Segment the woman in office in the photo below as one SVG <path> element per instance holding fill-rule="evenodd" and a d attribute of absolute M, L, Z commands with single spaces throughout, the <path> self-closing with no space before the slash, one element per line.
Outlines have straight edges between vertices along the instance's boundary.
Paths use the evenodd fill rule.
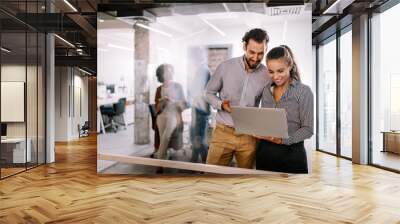
<path fill-rule="evenodd" d="M 256 153 L 256 169 L 293 173 L 308 173 L 306 151 L 304 147 L 304 140 L 310 138 L 313 134 L 313 94 L 310 88 L 306 84 L 301 83 L 299 71 L 291 50 L 288 46 L 282 45 L 281 46 L 271 49 L 266 56 L 266 60 L 267 66 L 271 80 L 264 89 L 262 99 L 262 107 L 269 108 L 282 108 L 286 110 L 288 127 L 288 138 L 259 137 L 260 141 L 258 143 Z"/>
<path fill-rule="evenodd" d="M 163 84 L 159 87 L 159 91 L 158 97 L 156 97 L 156 108 L 157 117 L 156 122 L 159 133 L 159 144 L 156 157 L 159 159 L 167 159 L 167 149 L 170 147 L 176 150 L 181 149 L 183 144 L 182 141 L 183 124 L 182 117 L 182 111 L 187 108 L 187 103 L 184 95 L 182 86 L 178 83 L 173 81 L 173 76 L 174 70 L 171 64 L 161 64 L 156 70 L 156 74 L 158 81 Z"/>

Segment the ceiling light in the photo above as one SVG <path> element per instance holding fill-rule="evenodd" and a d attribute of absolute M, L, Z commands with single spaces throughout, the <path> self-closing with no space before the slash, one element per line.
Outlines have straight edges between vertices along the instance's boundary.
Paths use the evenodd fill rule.
<path fill-rule="evenodd" d="M 155 32 L 169 37 L 172 38 L 172 34 L 170 34 L 166 32 L 156 29 L 146 25 L 139 23 L 134 24 L 138 26 L 149 30 Z"/>
<path fill-rule="evenodd" d="M 107 44 L 108 47 L 116 48 L 117 49 L 125 50 L 133 52 L 133 49 L 131 48 L 129 48 L 117 45 L 111 44 Z"/>
<path fill-rule="evenodd" d="M 200 18 L 200 19 L 216 31 L 222 36 L 226 36 L 226 34 L 214 25 L 205 19 L 201 17 Z"/>
<path fill-rule="evenodd" d="M 68 0 L 64 0 L 64 4 L 65 2 L 73 11 L 78 12 L 78 11 Z"/>
<path fill-rule="evenodd" d="M 78 67 L 78 71 L 79 70 L 84 73 L 91 76 L 93 74 L 85 70 Z"/>
<path fill-rule="evenodd" d="M 249 11 L 247 7 L 246 3 L 243 3 L 243 6 L 246 12 L 250 12 Z"/>
<path fill-rule="evenodd" d="M 56 34 L 53 35 L 68 45 L 74 48 L 75 48 L 75 45 L 74 45 L 70 42 L 60 36 Z"/>
<path fill-rule="evenodd" d="M 239 17 L 238 13 L 234 12 L 226 12 L 222 13 L 214 13 L 200 14 L 201 18 L 208 20 L 228 19 L 237 19 Z"/>
<path fill-rule="evenodd" d="M 223 6 L 226 12 L 230 12 L 229 8 L 226 3 L 222 3 Z"/>
<path fill-rule="evenodd" d="M 6 48 L 2 47 L 1 46 L 1 51 L 3 51 L 7 53 L 10 53 L 12 51 Z"/>
<path fill-rule="evenodd" d="M 186 38 L 192 37 L 196 35 L 200 34 L 206 31 L 207 29 L 208 28 L 204 28 L 204 29 L 191 33 L 185 36 L 183 36 L 179 38 L 175 39 L 177 40 L 188 39 Z"/>
<path fill-rule="evenodd" d="M 337 0 L 327 8 L 322 14 L 338 14 L 342 13 L 343 9 L 350 5 L 355 0 Z"/>
<path fill-rule="evenodd" d="M 108 52 L 108 50 L 103 48 L 97 48 L 98 51 L 107 52 Z"/>

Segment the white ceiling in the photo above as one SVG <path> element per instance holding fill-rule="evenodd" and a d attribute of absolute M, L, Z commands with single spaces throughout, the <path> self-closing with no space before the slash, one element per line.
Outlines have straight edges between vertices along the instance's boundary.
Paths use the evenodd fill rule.
<path fill-rule="evenodd" d="M 229 4 L 225 4 L 226 7 L 219 3 L 217 4 L 202 4 L 201 8 L 195 7 L 190 12 L 190 5 L 179 6 L 169 9 L 173 12 L 173 16 L 167 16 L 157 17 L 156 22 L 150 24 L 151 27 L 166 33 L 170 34 L 175 38 L 194 36 L 205 31 L 212 31 L 216 28 L 223 32 L 228 29 L 235 28 L 246 30 L 257 27 L 267 27 L 271 25 L 275 25 L 284 26 L 285 22 L 300 21 L 309 19 L 311 24 L 311 12 L 304 6 L 287 7 L 279 7 L 271 8 L 265 7 L 265 4 L 260 3 L 246 4 L 246 8 L 242 3 Z M 100 16 L 104 22 L 98 23 L 99 30 L 104 29 L 133 29 L 133 19 L 122 18 L 116 19 L 101 13 Z M 224 9 L 224 12 L 192 14 L 196 12 L 202 12 L 206 9 L 203 7 L 210 7 L 215 9 L 213 11 Z M 131 36 L 123 35 L 117 38 L 121 41 L 126 38 L 127 42 L 131 42 Z M 270 15 L 277 11 L 282 12 L 282 15 Z M 183 12 L 191 15 L 183 15 L 178 13 Z M 98 35 L 103 35 L 98 30 Z M 292 12 L 299 14 L 287 14 Z M 259 13 L 253 11 L 263 11 Z"/>

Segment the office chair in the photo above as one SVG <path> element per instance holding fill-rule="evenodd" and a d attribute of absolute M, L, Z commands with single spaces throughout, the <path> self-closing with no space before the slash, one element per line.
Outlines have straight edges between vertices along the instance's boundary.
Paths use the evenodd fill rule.
<path fill-rule="evenodd" d="M 112 105 L 106 105 L 100 106 L 101 115 L 103 116 L 103 115 L 108 119 L 104 119 L 102 120 L 107 120 L 105 125 L 104 126 L 105 129 L 109 127 L 111 127 L 114 132 L 117 132 L 119 126 L 124 126 L 126 130 L 127 125 L 124 117 L 126 101 L 126 98 L 120 98 L 117 103 L 115 103 Z"/>
<path fill-rule="evenodd" d="M 125 130 L 127 127 L 127 126 L 125 118 L 125 114 L 126 102 L 126 98 L 120 98 L 118 102 L 119 103 L 117 103 L 113 105 L 115 112 L 114 120 L 117 125 L 120 126 L 124 126 Z"/>
<path fill-rule="evenodd" d="M 90 125 L 89 121 L 85 121 L 85 122 L 81 127 L 78 123 L 78 128 L 79 138 L 83 137 L 87 137 L 89 134 Z"/>

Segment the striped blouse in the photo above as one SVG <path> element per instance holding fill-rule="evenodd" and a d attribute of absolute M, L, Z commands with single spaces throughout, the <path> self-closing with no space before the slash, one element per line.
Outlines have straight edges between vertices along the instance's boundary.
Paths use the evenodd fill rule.
<path fill-rule="evenodd" d="M 313 134 L 314 116 L 313 93 L 309 87 L 296 80 L 292 80 L 288 88 L 282 96 L 279 103 L 276 103 L 272 93 L 275 84 L 271 81 L 268 82 L 263 91 L 262 100 L 261 106 L 267 108 L 282 108 L 286 110 L 287 114 L 288 130 L 289 138 L 284 138 L 281 144 L 289 145 L 304 141 L 306 139 L 310 138 Z"/>

